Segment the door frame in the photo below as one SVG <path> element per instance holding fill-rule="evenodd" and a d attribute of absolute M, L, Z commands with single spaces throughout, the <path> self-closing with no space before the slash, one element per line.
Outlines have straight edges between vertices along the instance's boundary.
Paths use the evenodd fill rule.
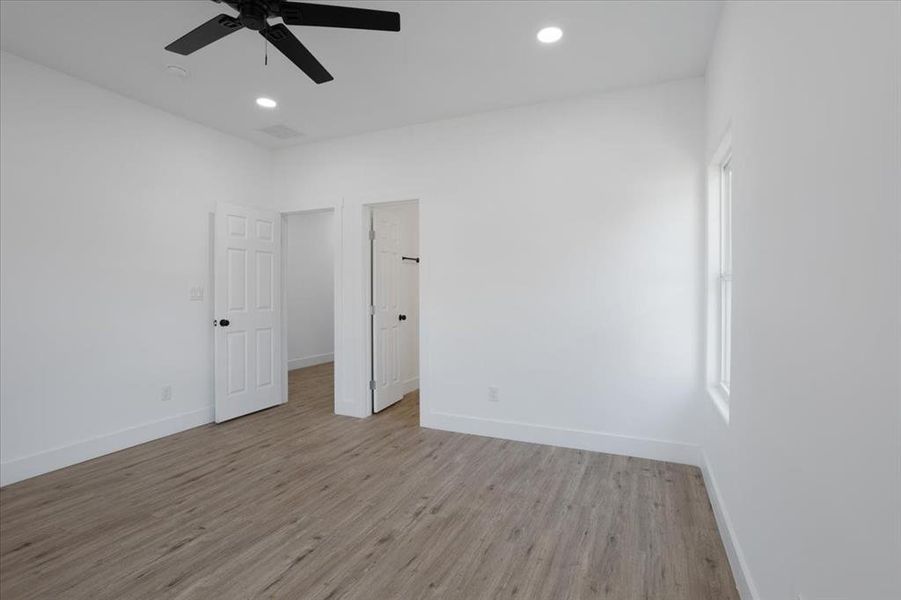
<path fill-rule="evenodd" d="M 333 414 L 362 418 L 373 415 L 369 385 L 372 356 L 369 347 L 371 336 L 367 332 L 368 325 L 369 289 L 371 276 L 368 270 L 370 255 L 368 218 L 372 207 L 392 204 L 419 203 L 420 256 L 423 249 L 422 227 L 423 219 L 422 195 L 418 193 L 399 193 L 388 199 L 381 193 L 352 198 L 333 198 L 329 201 L 304 203 L 293 200 L 281 209 L 283 234 L 286 226 L 284 215 L 334 210 L 334 385 Z M 420 266 L 420 320 L 419 341 L 420 423 L 427 412 L 427 393 L 422 392 L 428 371 L 425 319 L 422 310 L 427 271 Z M 283 403 L 288 401 L 288 389 L 287 336 L 283 335 L 283 359 L 282 363 Z M 281 272 L 284 308 L 287 289 L 287 261 L 283 259 Z M 351 264 L 359 260 L 362 276 L 358 279 Z M 358 282 L 361 288 L 359 295 L 351 292 Z M 283 312 L 282 325 L 283 334 L 288 325 Z M 286 236 L 282 235 L 282 251 L 284 256 Z M 354 321 L 362 329 L 359 336 Z M 358 352 L 360 343 L 364 345 L 362 353 Z"/>
<path fill-rule="evenodd" d="M 361 307 L 360 313 L 363 319 L 363 338 L 364 358 L 362 366 L 361 377 L 363 384 L 360 397 L 365 398 L 363 416 L 367 417 L 373 415 L 374 394 L 370 386 L 370 382 L 374 376 L 373 349 L 373 319 L 369 309 L 372 302 L 372 241 L 369 234 L 371 227 L 374 209 L 411 205 L 415 205 L 420 209 L 417 213 L 417 226 L 420 236 L 420 257 L 421 253 L 421 205 L 418 199 L 372 202 L 362 205 L 362 222 L 363 272 Z M 419 324 L 419 342 L 420 356 L 419 367 L 420 371 L 419 376 L 421 382 L 422 360 L 422 333 L 421 302 L 422 274 L 420 262 Z"/>
<path fill-rule="evenodd" d="M 289 305 L 287 299 L 288 262 L 287 257 L 287 217 L 295 215 L 304 215 L 320 213 L 333 213 L 333 240 L 333 362 L 335 373 L 335 382 L 333 386 L 333 402 L 336 407 L 339 400 L 339 386 L 337 380 L 339 360 L 343 366 L 344 355 L 341 343 L 341 300 L 343 291 L 341 275 L 342 231 L 341 211 L 334 206 L 323 208 L 281 211 L 280 215 L 282 259 L 281 263 L 282 309 L 281 323 L 282 345 L 282 366 L 283 404 L 288 402 L 289 391 L 288 376 L 289 370 L 288 366 L 289 360 L 287 346 Z"/>

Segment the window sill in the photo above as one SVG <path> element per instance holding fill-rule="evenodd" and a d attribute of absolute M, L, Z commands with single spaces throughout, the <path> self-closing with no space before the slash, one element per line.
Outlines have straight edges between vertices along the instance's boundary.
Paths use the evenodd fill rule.
<path fill-rule="evenodd" d="M 708 386 L 708 394 L 713 402 L 724 421 L 728 425 L 729 423 L 729 406 L 728 397 L 719 384 Z"/>

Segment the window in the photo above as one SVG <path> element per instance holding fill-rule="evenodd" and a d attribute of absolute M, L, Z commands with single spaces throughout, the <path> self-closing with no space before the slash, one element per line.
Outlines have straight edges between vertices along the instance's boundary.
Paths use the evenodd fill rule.
<path fill-rule="evenodd" d="M 727 134 L 711 161 L 708 171 L 707 236 L 708 255 L 707 260 L 707 387 L 710 395 L 725 420 L 729 421 L 729 402 L 731 390 L 732 354 L 733 258 L 732 254 L 733 186 L 733 167 L 731 137 Z"/>
<path fill-rule="evenodd" d="M 731 340 L 732 318 L 732 174 L 731 155 L 720 165 L 720 198 L 719 225 L 720 233 L 719 266 L 720 294 L 719 305 L 720 309 L 719 356 L 720 366 L 718 383 L 728 398 L 731 374 Z"/>

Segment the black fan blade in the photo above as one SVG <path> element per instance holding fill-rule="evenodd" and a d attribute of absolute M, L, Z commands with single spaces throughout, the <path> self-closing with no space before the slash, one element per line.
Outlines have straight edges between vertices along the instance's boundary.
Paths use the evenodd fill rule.
<path fill-rule="evenodd" d="M 206 22 L 165 47 L 166 50 L 183 55 L 188 55 L 244 27 L 239 20 L 226 14 L 221 14 Z"/>
<path fill-rule="evenodd" d="M 400 15 L 396 12 L 298 2 L 281 1 L 279 5 L 279 13 L 285 23 L 291 25 L 345 28 L 400 32 Z"/>
<path fill-rule="evenodd" d="M 259 31 L 262 35 L 315 82 L 319 84 L 333 80 L 332 76 L 302 43 L 282 24 L 278 24 Z"/>

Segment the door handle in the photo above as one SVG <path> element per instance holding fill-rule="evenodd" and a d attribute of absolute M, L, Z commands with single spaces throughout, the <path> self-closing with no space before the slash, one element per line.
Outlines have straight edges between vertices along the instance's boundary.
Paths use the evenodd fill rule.
<path fill-rule="evenodd" d="M 222 319 L 218 321 L 214 321 L 214 326 L 218 325 L 224 327 L 226 327 L 230 325 L 230 321 L 227 319 Z"/>
<path fill-rule="evenodd" d="M 400 314 L 398 317 L 398 318 L 400 321 L 404 321 L 407 320 L 407 316 L 403 314 Z"/>

